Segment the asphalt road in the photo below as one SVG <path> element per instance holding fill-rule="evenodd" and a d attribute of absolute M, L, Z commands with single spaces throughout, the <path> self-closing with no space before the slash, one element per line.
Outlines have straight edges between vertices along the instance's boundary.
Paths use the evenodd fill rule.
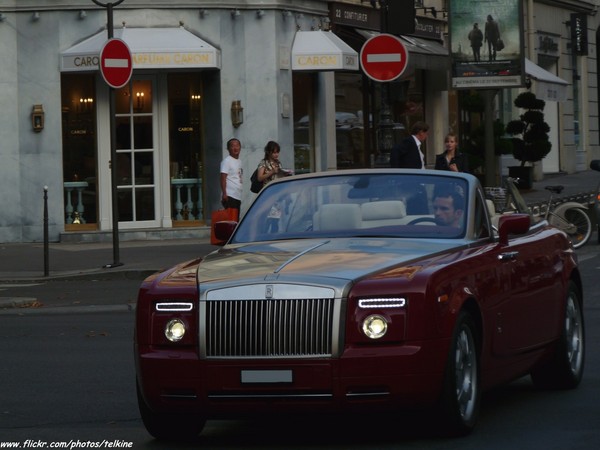
<path fill-rule="evenodd" d="M 366 411 L 364 417 L 342 418 L 310 416 L 242 421 L 210 421 L 198 441 L 187 444 L 166 444 L 153 440 L 145 431 L 137 410 L 132 352 L 133 312 L 124 308 L 115 311 L 98 309 L 94 314 L 79 314 L 89 309 L 77 303 L 82 296 L 110 298 L 113 302 L 127 304 L 135 295 L 139 280 L 125 280 L 76 283 L 70 282 L 10 288 L 33 294 L 47 295 L 68 305 L 61 308 L 26 308 L 14 314 L 0 314 L 0 445 L 12 442 L 23 444 L 28 439 L 47 443 L 104 443 L 104 449 L 111 443 L 138 449 L 330 449 L 508 449 L 595 449 L 600 441 L 598 426 L 600 389 L 600 290 L 595 287 L 600 274 L 600 258 L 597 244 L 589 244 L 579 251 L 584 279 L 587 338 L 586 372 L 580 388 L 572 391 L 548 392 L 535 390 L 527 377 L 485 394 L 479 423 L 473 435 L 459 439 L 442 439 L 433 434 L 425 415 L 376 416 L 376 411 Z"/>

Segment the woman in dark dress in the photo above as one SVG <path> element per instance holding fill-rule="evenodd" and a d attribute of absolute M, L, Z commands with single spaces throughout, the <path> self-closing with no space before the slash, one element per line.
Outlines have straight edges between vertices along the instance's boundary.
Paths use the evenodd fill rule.
<path fill-rule="evenodd" d="M 456 135 L 450 132 L 445 138 L 444 142 L 445 146 L 445 150 L 443 153 L 436 156 L 435 170 L 445 170 L 459 172 L 468 172 L 467 160 L 465 155 L 458 150 L 458 139 Z"/>

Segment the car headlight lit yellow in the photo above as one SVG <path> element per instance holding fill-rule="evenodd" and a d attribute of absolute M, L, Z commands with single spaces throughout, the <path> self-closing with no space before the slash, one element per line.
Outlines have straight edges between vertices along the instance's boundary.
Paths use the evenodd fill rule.
<path fill-rule="evenodd" d="M 185 335 L 186 329 L 185 325 L 183 321 L 179 319 L 172 319 L 166 324 L 165 329 L 165 335 L 168 340 L 172 342 L 177 342 L 181 340 Z"/>
<path fill-rule="evenodd" d="M 382 337 L 386 334 L 388 326 L 386 319 L 380 315 L 371 315 L 364 319 L 362 326 L 362 330 L 366 336 L 372 339 L 378 339 Z"/>

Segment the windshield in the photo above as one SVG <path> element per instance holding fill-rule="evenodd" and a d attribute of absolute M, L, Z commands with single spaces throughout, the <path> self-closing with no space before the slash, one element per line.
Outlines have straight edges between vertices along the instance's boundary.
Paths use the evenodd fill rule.
<path fill-rule="evenodd" d="M 284 239 L 363 236 L 443 238 L 460 238 L 464 236 L 467 199 L 467 183 L 465 179 L 448 176 L 382 173 L 354 174 L 291 179 L 268 185 L 249 209 L 232 238 L 231 243 L 241 243 Z"/>

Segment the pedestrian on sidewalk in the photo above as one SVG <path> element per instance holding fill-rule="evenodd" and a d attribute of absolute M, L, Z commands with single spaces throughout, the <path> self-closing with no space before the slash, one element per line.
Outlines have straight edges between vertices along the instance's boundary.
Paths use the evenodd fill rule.
<path fill-rule="evenodd" d="M 224 208 L 231 208 L 240 210 L 243 190 L 242 171 L 242 164 L 240 159 L 241 147 L 240 141 L 236 138 L 232 138 L 227 143 L 227 149 L 229 154 L 226 158 L 222 160 L 220 167 L 220 182 L 222 194 L 222 198 L 221 202 Z"/>

